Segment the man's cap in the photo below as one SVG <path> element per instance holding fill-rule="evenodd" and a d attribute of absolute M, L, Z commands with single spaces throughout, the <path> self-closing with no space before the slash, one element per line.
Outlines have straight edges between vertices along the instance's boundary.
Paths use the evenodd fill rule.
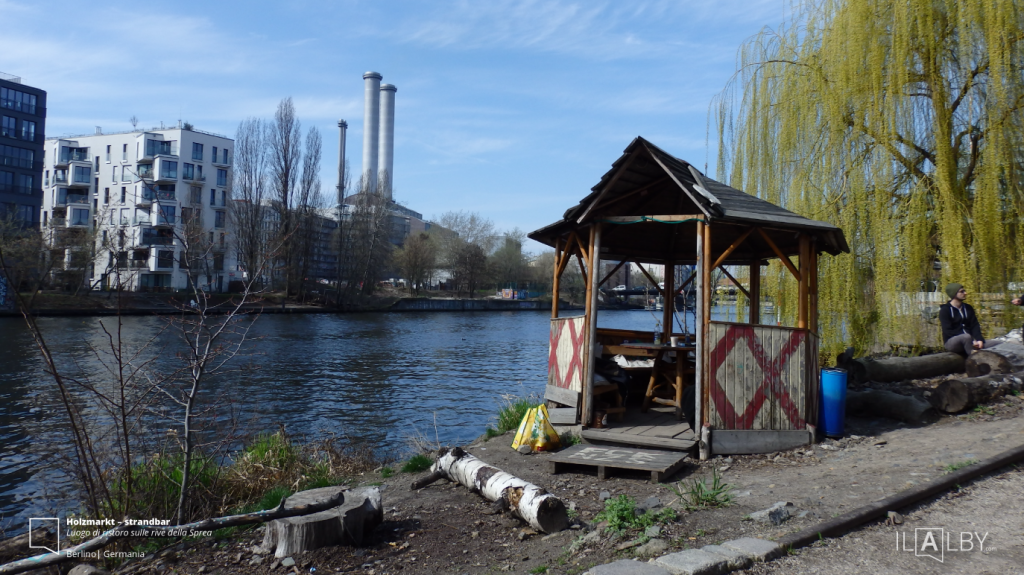
<path fill-rule="evenodd" d="M 954 299 L 956 295 L 963 287 L 963 285 L 958 283 L 951 283 L 946 286 L 945 291 L 950 299 Z"/>

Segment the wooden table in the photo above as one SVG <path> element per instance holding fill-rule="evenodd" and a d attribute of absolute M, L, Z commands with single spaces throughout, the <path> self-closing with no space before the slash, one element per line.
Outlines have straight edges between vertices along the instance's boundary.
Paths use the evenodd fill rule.
<path fill-rule="evenodd" d="M 654 364 L 641 411 L 646 412 L 652 402 L 674 407 L 677 420 L 682 420 L 682 392 L 684 387 L 683 374 L 695 372 L 685 354 L 691 351 L 696 351 L 696 346 L 673 346 L 669 344 L 637 343 L 625 343 L 620 346 L 629 349 L 644 350 L 654 356 Z M 654 392 L 665 383 L 675 390 L 674 399 L 666 399 L 654 397 Z M 676 352 L 676 359 L 673 370 L 669 371 L 664 368 L 669 364 L 663 361 L 664 355 L 669 352 Z"/>

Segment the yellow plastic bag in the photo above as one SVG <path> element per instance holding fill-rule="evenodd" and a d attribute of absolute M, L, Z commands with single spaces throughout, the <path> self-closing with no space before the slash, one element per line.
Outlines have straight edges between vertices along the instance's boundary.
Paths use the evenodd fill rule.
<path fill-rule="evenodd" d="M 512 445 L 513 450 L 527 444 L 534 452 L 543 451 L 554 451 L 561 448 L 559 436 L 550 423 L 549 416 L 546 406 L 542 404 L 538 407 L 530 409 L 522 420 Z"/>

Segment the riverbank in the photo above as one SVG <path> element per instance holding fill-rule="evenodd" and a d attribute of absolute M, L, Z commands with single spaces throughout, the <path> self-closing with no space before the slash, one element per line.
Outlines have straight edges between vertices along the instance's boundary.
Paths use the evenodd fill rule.
<path fill-rule="evenodd" d="M 971 461 L 985 459 L 1024 441 L 1024 400 L 1009 397 L 978 412 L 943 417 L 937 424 L 914 428 L 887 420 L 849 418 L 845 438 L 785 452 L 689 462 L 669 483 L 650 485 L 647 474 L 620 473 L 602 481 L 586 470 L 558 475 L 549 474 L 549 454 L 522 455 L 511 449 L 512 432 L 487 441 L 484 435 L 466 447 L 468 451 L 483 460 L 542 487 L 561 498 L 571 510 L 574 528 L 555 534 L 536 533 L 460 485 L 439 482 L 414 492 L 408 486 L 426 473 L 369 472 L 359 477 L 359 485 L 378 485 L 383 492 L 384 521 L 366 547 L 328 547 L 291 558 L 302 572 L 417 573 L 432 574 L 436 572 L 566 574 L 576 575 L 598 565 L 622 559 L 640 560 L 742 537 L 777 539 L 940 476 Z M 901 525 L 874 521 L 842 538 L 824 541 L 804 551 L 812 565 L 828 565 L 832 555 L 844 557 L 857 566 L 865 557 L 850 553 L 846 540 L 860 541 L 863 532 L 877 542 L 868 560 L 880 564 L 899 562 L 906 572 L 929 573 L 930 562 L 882 544 L 900 533 L 922 527 L 986 531 L 989 537 L 984 554 L 959 554 L 951 559 L 963 569 L 1018 565 L 1024 560 L 1024 549 L 1017 545 L 1019 516 L 999 511 L 1007 505 L 989 494 L 992 485 L 1024 481 L 1024 470 L 1006 468 L 904 510 Z M 189 542 L 124 567 L 118 573 L 139 573 L 154 569 L 177 573 L 268 574 L 291 572 L 279 560 L 258 549 L 263 533 L 258 529 L 225 539 Z M 611 506 L 606 501 L 629 502 L 654 509 L 660 518 L 651 527 L 616 530 L 602 513 Z M 690 497 L 695 480 L 708 482 L 715 473 L 729 484 L 730 505 L 698 507 Z M 956 514 L 939 512 L 963 500 L 988 505 L 983 525 L 965 525 Z M 775 523 L 758 513 L 783 501 L 789 518 Z M 766 573 L 763 565 L 739 573 Z M 940 516 L 947 524 L 927 523 Z"/>
<path fill-rule="evenodd" d="M 242 306 L 242 313 L 279 314 L 327 314 L 377 312 L 436 311 L 550 311 L 551 300 L 513 300 L 490 298 L 439 298 L 409 297 L 391 295 L 363 297 L 342 306 L 304 304 L 282 300 L 281 296 L 262 299 Z M 152 294 L 129 294 L 118 300 L 102 294 L 57 298 L 45 298 L 33 308 L 32 315 L 39 317 L 86 317 L 176 315 L 187 312 L 189 302 L 177 297 Z M 211 296 L 207 311 L 207 315 L 224 315 L 232 310 L 230 295 Z M 0 317 L 20 317 L 20 312 L 13 310 L 0 310 Z M 583 309 L 563 302 L 559 305 L 562 310 Z"/>

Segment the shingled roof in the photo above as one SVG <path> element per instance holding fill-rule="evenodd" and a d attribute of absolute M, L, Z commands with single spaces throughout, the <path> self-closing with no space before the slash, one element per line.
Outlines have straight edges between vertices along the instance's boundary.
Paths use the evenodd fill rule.
<path fill-rule="evenodd" d="M 641 137 L 636 137 L 587 196 L 565 212 L 563 219 L 529 234 L 531 238 L 551 246 L 574 230 L 596 221 L 609 222 L 602 237 L 602 258 L 658 262 L 672 260 L 681 263 L 693 259 L 696 247 L 696 220 L 678 216 L 699 216 L 711 225 L 713 240 L 712 254 L 721 252 L 752 226 L 762 228 L 786 256 L 798 254 L 799 246 L 796 232 L 809 233 L 816 241 L 817 250 L 835 255 L 850 251 L 841 229 L 829 223 L 812 220 L 705 176 L 689 163 L 671 155 Z M 765 241 L 754 233 L 725 262 L 735 264 L 777 257 Z"/>

